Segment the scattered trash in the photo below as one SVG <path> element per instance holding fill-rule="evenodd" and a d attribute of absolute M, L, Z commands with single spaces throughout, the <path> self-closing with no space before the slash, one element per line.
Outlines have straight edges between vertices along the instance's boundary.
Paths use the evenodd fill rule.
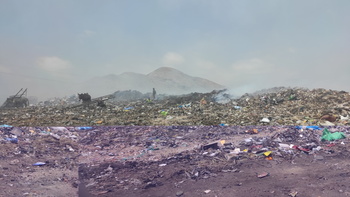
<path fill-rule="evenodd" d="M 4 124 L 5 125 L 0 125 L 0 127 L 12 127 L 12 126 Z"/>
<path fill-rule="evenodd" d="M 51 130 L 58 132 L 63 132 L 68 131 L 66 127 L 51 127 Z"/>
<path fill-rule="evenodd" d="M 111 190 L 103 190 L 105 191 L 101 191 L 97 193 L 98 195 L 105 194 L 109 192 L 111 192 Z"/>
<path fill-rule="evenodd" d="M 223 145 L 227 144 L 226 143 L 226 141 L 224 140 L 220 140 L 220 144 Z"/>
<path fill-rule="evenodd" d="M 91 127 L 78 127 L 78 130 L 91 130 L 93 128 Z"/>
<path fill-rule="evenodd" d="M 168 164 L 159 164 L 160 167 L 166 166 Z"/>
<path fill-rule="evenodd" d="M 310 151 L 310 149 L 304 148 L 303 147 L 294 145 L 292 148 L 296 150 L 300 150 L 306 152 L 304 153 L 309 153 Z"/>
<path fill-rule="evenodd" d="M 270 123 L 270 119 L 266 118 L 264 118 L 260 120 L 260 122 L 265 123 Z"/>
<path fill-rule="evenodd" d="M 322 129 L 318 126 L 296 126 L 297 129 L 307 129 L 316 130 L 320 130 Z"/>
<path fill-rule="evenodd" d="M 330 141 L 342 139 L 347 137 L 345 135 L 343 132 L 337 132 L 331 133 L 326 127 L 323 131 L 323 133 L 321 139 L 324 140 Z"/>
<path fill-rule="evenodd" d="M 103 122 L 103 120 L 99 120 L 94 122 L 97 124 L 102 124 Z"/>
<path fill-rule="evenodd" d="M 17 144 L 18 143 L 18 139 L 16 138 L 5 138 L 5 140 L 10 141 L 12 143 L 16 143 Z"/>
<path fill-rule="evenodd" d="M 293 191 L 289 193 L 289 196 L 294 197 L 296 197 L 298 193 L 297 191 Z"/>
<path fill-rule="evenodd" d="M 167 116 L 168 112 L 163 110 L 159 113 L 162 114 L 160 115 Z"/>
<path fill-rule="evenodd" d="M 57 140 L 61 139 L 60 138 L 60 136 L 59 135 L 54 133 L 50 133 L 51 136 Z"/>
<path fill-rule="evenodd" d="M 244 132 L 247 132 L 245 133 L 252 134 L 257 134 L 260 132 L 256 129 L 251 129 Z"/>
<path fill-rule="evenodd" d="M 267 155 L 266 160 L 273 160 L 273 157 L 272 156 L 268 156 Z"/>
<path fill-rule="evenodd" d="M 263 178 L 269 176 L 269 173 L 265 172 L 261 173 L 256 176 L 259 178 Z"/>
<path fill-rule="evenodd" d="M 202 98 L 200 101 L 201 106 L 202 105 L 206 105 L 207 104 L 207 100 L 206 102 L 205 98 Z"/>
<path fill-rule="evenodd" d="M 235 109 L 239 110 L 243 108 L 239 106 L 234 106 L 234 110 Z"/>
<path fill-rule="evenodd" d="M 337 118 L 336 116 L 332 115 L 324 115 L 319 119 L 324 120 L 326 120 L 330 122 L 335 122 Z"/>
<path fill-rule="evenodd" d="M 124 111 L 129 111 L 135 108 L 133 107 L 126 107 L 125 106 Z"/>
<path fill-rule="evenodd" d="M 44 162 L 37 162 L 32 165 L 34 166 L 39 166 L 46 165 L 46 163 Z"/>
<path fill-rule="evenodd" d="M 340 120 L 346 121 L 344 120 L 349 120 L 349 115 L 345 116 L 347 117 L 340 115 Z"/>
<path fill-rule="evenodd" d="M 205 150 L 210 149 L 208 148 L 215 149 L 219 149 L 219 147 L 218 142 L 213 142 L 215 143 L 211 143 L 203 146 L 202 149 Z"/>
<path fill-rule="evenodd" d="M 288 149 L 293 147 L 294 146 L 291 147 L 291 146 L 287 144 L 279 143 L 279 147 L 283 149 Z"/>
<path fill-rule="evenodd" d="M 211 190 L 205 190 L 204 193 L 208 194 L 209 192 L 210 194 Z"/>
<path fill-rule="evenodd" d="M 240 153 L 241 153 L 241 152 L 240 148 L 235 148 L 234 150 L 229 153 L 237 155 Z"/>
<path fill-rule="evenodd" d="M 75 151 L 70 145 L 66 145 L 66 147 L 70 152 L 74 152 Z"/>
<path fill-rule="evenodd" d="M 191 107 L 191 103 L 187 103 L 189 104 L 180 105 L 177 107 L 182 108 L 190 108 Z"/>

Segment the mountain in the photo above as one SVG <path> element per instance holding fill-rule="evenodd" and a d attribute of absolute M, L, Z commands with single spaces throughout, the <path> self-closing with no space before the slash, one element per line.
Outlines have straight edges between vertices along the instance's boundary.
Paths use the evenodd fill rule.
<path fill-rule="evenodd" d="M 111 74 L 106 76 L 93 78 L 87 81 L 79 88 L 80 92 L 86 92 L 91 93 L 92 97 L 96 97 L 105 95 L 110 94 L 116 91 L 131 90 L 137 90 L 144 93 L 152 91 L 152 88 L 156 88 L 157 94 L 167 94 L 171 95 L 184 94 L 194 92 L 209 92 L 213 90 L 217 90 L 224 89 L 224 86 L 203 78 L 195 77 L 190 76 L 180 71 L 173 68 L 167 67 L 161 67 L 150 73 L 146 75 L 132 72 L 123 73 L 119 75 Z"/>

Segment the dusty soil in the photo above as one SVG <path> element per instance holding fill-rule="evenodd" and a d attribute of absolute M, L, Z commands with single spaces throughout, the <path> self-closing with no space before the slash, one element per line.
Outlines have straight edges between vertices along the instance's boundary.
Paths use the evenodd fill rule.
<path fill-rule="evenodd" d="M 146 136 L 153 136 L 151 130 L 155 130 L 153 134 L 157 133 L 158 139 L 153 145 L 158 145 L 170 141 L 162 139 L 163 136 L 173 136 L 178 131 L 183 138 L 175 143 L 179 146 L 193 144 L 180 152 L 177 146 L 173 152 L 169 151 L 175 148 L 159 146 L 159 150 L 152 150 L 142 155 L 138 153 L 131 157 L 126 158 L 117 156 L 112 159 L 104 158 L 104 162 L 99 162 L 81 165 L 79 170 L 80 178 L 92 196 L 209 196 L 345 196 L 350 195 L 350 189 L 346 181 L 350 175 L 349 166 L 349 147 L 348 140 L 343 140 L 333 143 L 317 141 L 321 131 L 297 130 L 291 127 L 286 128 L 276 127 L 255 127 L 261 132 L 253 136 L 245 133 L 253 127 L 233 127 L 229 128 L 211 127 L 191 128 L 185 132 L 180 132 L 185 128 L 163 128 L 159 130 L 152 128 Z M 315 144 L 308 147 L 323 147 L 316 151 L 303 151 L 290 149 L 286 150 L 278 149 L 276 139 L 297 145 Z M 232 156 L 224 147 L 220 147 L 221 140 L 231 144 L 227 149 L 232 150 L 232 145 L 249 151 Z M 266 156 L 256 153 L 260 151 L 272 150 L 272 160 L 266 160 Z M 247 143 L 243 140 L 251 137 L 257 141 Z M 260 178 L 258 176 L 268 172 L 268 176 Z M 204 151 L 208 144 L 212 146 Z M 342 128 L 344 132 L 350 128 Z M 218 143 L 218 147 L 211 145 Z"/>
<path fill-rule="evenodd" d="M 0 127 L 0 133 L 2 137 L 0 143 L 0 179 L 1 183 L 0 196 L 53 196 L 76 196 L 76 188 L 72 187 L 72 183 L 77 182 L 77 169 L 75 160 L 79 155 L 79 153 L 67 151 L 67 145 L 78 149 L 78 144 L 67 138 L 56 139 L 50 135 L 43 132 L 45 129 L 21 128 L 8 128 Z M 9 132 L 14 130 L 22 131 L 22 135 L 17 137 L 19 143 L 12 143 L 5 140 L 6 138 L 12 136 Z M 38 162 L 44 162 L 45 166 L 33 166 Z"/>
<path fill-rule="evenodd" d="M 347 182 L 350 175 L 349 168 L 349 158 L 344 156 L 327 157 L 325 161 L 316 161 L 313 156 L 303 156 L 293 159 L 293 163 L 286 161 L 261 161 L 244 160 L 236 163 L 230 162 L 225 162 L 221 167 L 216 166 L 217 161 L 212 161 L 211 159 L 201 160 L 199 166 L 198 162 L 192 162 L 190 158 L 184 159 L 179 159 L 175 162 L 170 162 L 166 167 L 159 167 L 157 163 L 133 163 L 133 162 L 121 164 L 115 163 L 105 163 L 102 165 L 86 168 L 82 168 L 83 173 L 82 177 L 89 181 L 92 177 L 96 179 L 96 174 L 104 174 L 107 168 L 112 167 L 112 176 L 100 178 L 97 185 L 90 185 L 89 191 L 96 196 L 145 196 L 154 197 L 175 196 L 182 194 L 181 196 L 316 196 L 350 196 L 350 191 Z M 199 170 L 201 178 L 190 178 L 192 170 Z M 262 178 L 258 178 L 257 175 L 265 172 L 269 173 L 269 176 Z M 208 194 L 204 192 L 210 190 Z"/>
<path fill-rule="evenodd" d="M 19 128 L 1 127 L 1 135 L 5 138 L 10 136 L 14 129 L 20 129 L 22 133 L 18 138 L 18 143 L 13 143 L 6 140 L 1 141 L 0 179 L 1 183 L 0 196 L 190 196 L 350 196 L 350 187 L 347 183 L 350 175 L 349 166 L 349 142 L 347 138 L 334 141 L 319 141 L 323 130 L 298 129 L 291 126 L 248 126 L 244 127 L 234 126 L 132 126 L 104 127 L 100 126 L 84 130 L 78 127 L 23 127 Z M 332 131 L 340 131 L 349 134 L 349 127 L 327 127 Z M 32 166 L 38 161 L 46 163 L 41 166 Z M 271 150 L 270 158 L 263 154 Z M 288 144 L 289 147 L 281 148 L 281 144 Z M 260 178 L 265 173 L 269 175 Z"/>

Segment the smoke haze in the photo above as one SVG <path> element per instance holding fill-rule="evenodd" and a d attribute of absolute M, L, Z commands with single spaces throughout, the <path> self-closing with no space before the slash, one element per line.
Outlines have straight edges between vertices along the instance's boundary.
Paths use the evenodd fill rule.
<path fill-rule="evenodd" d="M 109 75 L 119 75 L 126 72 L 134 72 L 146 75 L 161 67 L 171 67 L 191 76 L 204 78 L 227 87 L 235 94 L 241 94 L 265 88 L 280 86 L 333 89 L 349 91 L 350 74 L 350 25 L 350 1 L 344 0 L 332 1 L 320 0 L 300 1 L 287 1 L 273 0 L 255 1 L 251 0 L 241 1 L 160 0 L 140 1 L 98 1 L 86 0 L 70 1 L 64 0 L 58 1 L 33 0 L 29 1 L 11 0 L 2 0 L 0 8 L 0 102 L 16 92 L 21 88 L 28 88 L 28 96 L 35 96 L 44 99 L 57 96 L 67 96 L 85 91 L 80 88 L 88 81 Z"/>

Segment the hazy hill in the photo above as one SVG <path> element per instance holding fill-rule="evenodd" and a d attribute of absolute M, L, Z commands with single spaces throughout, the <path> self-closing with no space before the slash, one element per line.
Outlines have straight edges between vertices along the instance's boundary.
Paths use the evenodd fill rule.
<path fill-rule="evenodd" d="M 162 67 L 146 75 L 132 72 L 123 73 L 119 75 L 111 74 L 106 76 L 93 78 L 94 79 L 89 80 L 80 87 L 79 88 L 80 92 L 88 92 L 94 97 L 110 94 L 116 91 L 129 90 L 137 90 L 144 93 L 152 91 L 152 87 L 156 89 L 157 93 L 162 94 L 184 94 L 194 92 L 209 92 L 213 90 L 219 90 L 225 87 L 209 80 L 197 77 L 193 77 L 186 74 L 173 68 L 167 67 Z"/>

